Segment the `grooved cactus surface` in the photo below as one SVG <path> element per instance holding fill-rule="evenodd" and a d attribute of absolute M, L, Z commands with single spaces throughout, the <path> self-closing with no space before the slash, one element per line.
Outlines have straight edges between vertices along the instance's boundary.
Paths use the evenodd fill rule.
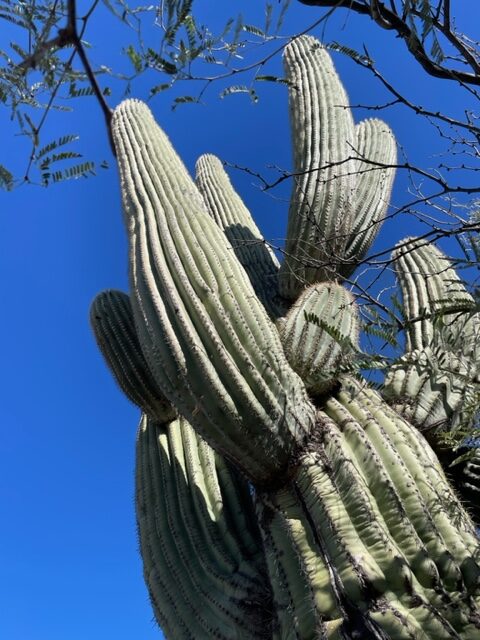
<path fill-rule="evenodd" d="M 162 422 L 167 422 L 175 418 L 176 413 L 173 407 L 166 399 L 152 376 L 140 346 L 137 336 L 129 296 L 121 291 L 109 290 L 98 294 L 91 305 L 90 316 L 91 325 L 94 332 L 97 344 L 121 389 L 132 402 L 140 407 L 144 413 Z"/>
<path fill-rule="evenodd" d="M 452 430 L 459 424 L 468 421 L 467 414 L 473 419 L 480 392 L 480 315 L 476 312 L 474 300 L 468 292 L 446 256 L 437 248 L 420 240 L 405 239 L 393 254 L 404 303 L 406 323 L 406 353 L 399 363 L 392 368 L 387 377 L 385 391 L 394 406 L 416 425 L 434 437 L 439 433 Z"/>
<path fill-rule="evenodd" d="M 265 481 L 285 466 L 291 453 L 307 436 L 313 424 L 313 411 L 302 382 L 288 365 L 276 329 L 257 297 L 249 280 L 222 231 L 210 216 L 200 194 L 171 145 L 144 104 L 133 99 L 121 104 L 113 115 L 112 128 L 119 164 L 124 205 L 130 241 L 130 270 L 133 310 L 141 346 L 153 375 L 167 398 L 211 442 L 241 467 L 248 462 L 248 473 L 260 481 Z M 256 433 L 251 433 L 246 427 L 253 422 L 259 427 Z M 250 451 L 250 457 L 245 457 L 245 445 Z"/>
<path fill-rule="evenodd" d="M 271 316 L 275 318 L 281 314 L 284 308 L 278 292 L 278 275 L 279 263 L 273 252 L 267 245 L 251 215 L 234 189 L 219 159 L 210 154 L 205 154 L 198 159 L 196 166 L 196 184 L 205 201 L 208 210 L 212 217 L 224 232 L 231 244 L 239 261 L 245 269 L 252 284 L 256 294 Z"/>
<path fill-rule="evenodd" d="M 216 158 L 204 155 L 198 162 L 195 184 L 145 105 L 130 99 L 115 109 L 112 122 L 130 250 L 131 307 L 124 293 L 101 293 L 92 306 L 92 323 L 101 349 L 120 386 L 143 411 L 137 442 L 136 506 L 145 578 L 157 620 L 168 639 L 305 640 L 478 640 L 480 636 L 480 546 L 473 522 L 455 493 L 435 453 L 421 433 L 420 407 L 427 406 L 434 416 L 438 404 L 445 428 L 454 429 L 453 414 L 464 414 L 466 398 L 478 412 L 480 401 L 463 383 L 476 366 L 479 341 L 472 301 L 449 264 L 435 248 L 408 241 L 411 250 L 395 253 L 407 317 L 407 354 L 389 376 L 382 398 L 357 373 L 346 375 L 358 343 L 358 320 L 354 297 L 339 283 L 363 260 L 386 212 L 395 162 L 395 141 L 387 126 L 374 118 L 354 127 L 345 93 L 326 51 L 311 36 L 302 36 L 286 47 L 285 62 L 289 80 L 295 173 L 284 260 L 280 267 Z M 462 482 L 476 492 L 478 485 L 478 455 L 467 463 Z M 431 365 L 434 359 L 455 370 L 450 386 Z M 453 292 L 457 308 L 445 314 L 442 300 Z"/>
<path fill-rule="evenodd" d="M 165 425 L 144 417 L 139 428 L 137 443 L 137 514 L 142 555 L 144 559 L 145 577 L 157 618 L 168 636 L 187 638 L 257 638 L 270 637 L 264 632 L 271 624 L 268 613 L 271 598 L 265 570 L 263 552 L 246 483 L 197 435 L 186 421 L 181 418 Z M 229 629 L 237 629 L 234 635 Z"/>
<path fill-rule="evenodd" d="M 350 275 L 367 252 L 378 232 L 387 209 L 394 176 L 396 159 L 396 143 L 392 132 L 385 123 L 377 119 L 364 120 L 355 127 L 350 112 L 348 98 L 326 50 L 313 37 L 305 36 L 295 40 L 285 48 L 284 61 L 286 76 L 290 83 L 289 90 L 294 172 L 294 184 L 290 204 L 285 252 L 285 259 L 280 268 L 280 291 L 286 298 L 295 299 L 305 286 L 316 282 Z"/>
<path fill-rule="evenodd" d="M 301 377 L 311 395 L 318 395 L 326 392 L 336 384 L 341 370 L 347 367 L 350 355 L 358 346 L 359 323 L 357 309 L 352 295 L 337 283 L 319 283 L 306 289 L 291 308 L 286 317 L 278 326 L 286 355 L 291 366 Z"/>

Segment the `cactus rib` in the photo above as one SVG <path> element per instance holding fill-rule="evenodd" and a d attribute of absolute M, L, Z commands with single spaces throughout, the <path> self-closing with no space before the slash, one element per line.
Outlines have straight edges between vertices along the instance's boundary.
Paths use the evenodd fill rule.
<path fill-rule="evenodd" d="M 351 156 L 355 140 L 355 132 L 346 94 L 327 53 L 313 37 L 304 36 L 295 40 L 285 48 L 284 61 L 287 78 L 290 84 L 289 92 L 295 179 L 289 212 L 285 258 L 280 270 L 280 291 L 286 298 L 295 299 L 304 286 L 322 280 L 334 279 L 339 258 L 345 253 L 346 233 L 350 223 L 354 182 L 352 169 L 354 164 L 344 162 Z"/>
<path fill-rule="evenodd" d="M 121 291 L 107 290 L 98 294 L 91 305 L 90 314 L 91 325 L 99 348 L 115 379 L 128 398 L 148 415 L 162 422 L 167 422 L 175 418 L 176 412 L 158 387 L 149 369 L 137 338 L 129 296 Z"/>
<path fill-rule="evenodd" d="M 358 337 L 359 327 L 357 310 L 352 295 L 337 283 L 320 283 L 308 287 L 297 300 L 279 326 L 280 334 L 287 358 L 291 366 L 301 377 L 311 395 L 316 396 L 326 392 L 335 385 L 341 368 L 346 367 L 352 354 L 358 347 Z"/>

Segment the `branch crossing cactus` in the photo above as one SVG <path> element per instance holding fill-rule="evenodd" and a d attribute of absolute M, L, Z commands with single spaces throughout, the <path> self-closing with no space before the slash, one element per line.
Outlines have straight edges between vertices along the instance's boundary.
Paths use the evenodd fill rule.
<path fill-rule="evenodd" d="M 416 239 L 405 239 L 394 253 L 393 257 L 403 297 L 406 322 L 406 354 L 391 370 L 385 384 L 385 391 L 397 409 L 423 431 L 435 434 L 455 429 L 458 423 L 465 420 L 466 408 L 477 403 L 480 392 L 480 339 L 480 316 L 477 312 L 474 300 L 468 293 L 449 261 L 435 246 Z"/>
<path fill-rule="evenodd" d="M 266 243 L 250 213 L 234 189 L 219 159 L 210 154 L 205 154 L 199 158 L 196 164 L 196 175 L 195 182 L 206 203 L 208 211 L 223 231 L 231 244 L 240 263 L 244 268 L 248 275 L 256 294 L 271 316 L 275 318 L 282 314 L 285 306 L 278 293 L 278 277 L 279 263 L 275 255 Z"/>
<path fill-rule="evenodd" d="M 393 176 L 395 145 L 389 128 L 376 119 L 353 126 L 345 93 L 326 51 L 312 37 L 302 36 L 286 47 L 285 62 L 292 86 L 290 93 L 296 180 L 290 208 L 285 260 L 280 267 L 216 158 L 201 157 L 195 184 L 144 103 L 128 99 L 114 111 L 112 122 L 130 250 L 130 307 L 123 293 L 101 293 L 92 306 L 92 322 L 100 348 L 123 390 L 143 411 L 137 442 L 137 514 L 145 576 L 156 617 L 168 639 L 368 640 L 477 640 L 480 636 L 480 547 L 473 523 L 452 489 L 437 457 L 417 427 L 406 419 L 402 404 L 397 411 L 361 379 L 344 372 L 358 344 L 358 318 L 353 296 L 339 283 L 363 259 L 384 217 Z M 424 281 L 413 278 L 405 304 L 425 304 Z M 427 340 L 410 335 L 412 349 L 432 348 L 435 334 L 426 323 Z"/>
<path fill-rule="evenodd" d="M 300 376 L 311 396 L 318 396 L 335 386 L 341 368 L 346 366 L 350 355 L 358 348 L 359 321 L 356 306 L 352 295 L 341 285 L 334 283 L 318 283 L 307 288 L 290 309 L 287 315 L 279 324 L 279 330 L 285 352 L 290 365 Z"/>
<path fill-rule="evenodd" d="M 290 205 L 285 253 L 285 259 L 280 268 L 280 293 L 287 298 L 295 300 L 306 285 L 350 275 L 367 252 L 379 230 L 387 208 L 393 181 L 396 158 L 396 146 L 393 134 L 385 123 L 377 119 L 365 120 L 355 127 L 349 108 L 348 98 L 326 50 L 313 37 L 305 36 L 293 41 L 285 50 L 284 60 L 286 75 L 291 87 L 289 92 L 294 166 L 294 184 Z"/>

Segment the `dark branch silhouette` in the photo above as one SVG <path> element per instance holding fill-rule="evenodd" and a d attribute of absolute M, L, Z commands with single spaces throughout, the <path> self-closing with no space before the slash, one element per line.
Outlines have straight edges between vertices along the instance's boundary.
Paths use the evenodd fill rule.
<path fill-rule="evenodd" d="M 429 21 L 434 29 L 443 35 L 461 57 L 460 63 L 467 66 L 471 71 L 465 71 L 448 67 L 428 54 L 422 41 L 418 36 L 415 30 L 407 23 L 407 16 L 410 15 L 421 20 L 426 18 L 414 6 L 410 6 L 408 13 L 397 11 L 394 3 L 390 3 L 390 8 L 378 0 L 298 0 L 304 5 L 326 8 L 344 8 L 362 15 L 367 16 L 377 24 L 380 28 L 393 31 L 403 40 L 409 51 L 426 72 L 434 77 L 457 81 L 467 85 L 480 86 L 480 61 L 472 50 L 452 28 L 451 23 L 449 2 L 439 2 L 438 11 L 429 16 Z M 443 13 L 443 21 L 439 16 Z"/>

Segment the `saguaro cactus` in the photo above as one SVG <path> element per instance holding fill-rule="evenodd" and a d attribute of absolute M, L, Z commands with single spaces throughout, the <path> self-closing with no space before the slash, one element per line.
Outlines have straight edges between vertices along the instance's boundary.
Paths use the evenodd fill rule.
<path fill-rule="evenodd" d="M 143 409 L 137 445 L 137 513 L 145 575 L 157 619 L 168 638 L 403 640 L 479 639 L 480 635 L 480 550 L 474 526 L 448 482 L 437 457 L 419 430 L 360 378 L 348 374 L 351 355 L 356 349 L 358 322 L 354 297 L 338 283 L 365 256 L 383 217 L 393 177 L 394 142 L 388 127 L 376 119 L 355 126 L 347 109 L 334 107 L 347 99 L 326 51 L 311 37 L 301 37 L 287 47 L 284 60 L 294 88 L 290 91 L 295 169 L 297 176 L 290 207 L 285 259 L 280 268 L 219 163 L 212 155 L 200 158 L 195 184 L 145 105 L 130 99 L 115 109 L 112 122 L 130 250 L 131 307 L 122 293 L 102 293 L 93 304 L 91 318 L 100 348 L 124 392 Z M 336 181 L 328 168 L 334 165 L 347 169 Z M 409 290 L 412 300 L 424 294 L 415 281 Z"/>

